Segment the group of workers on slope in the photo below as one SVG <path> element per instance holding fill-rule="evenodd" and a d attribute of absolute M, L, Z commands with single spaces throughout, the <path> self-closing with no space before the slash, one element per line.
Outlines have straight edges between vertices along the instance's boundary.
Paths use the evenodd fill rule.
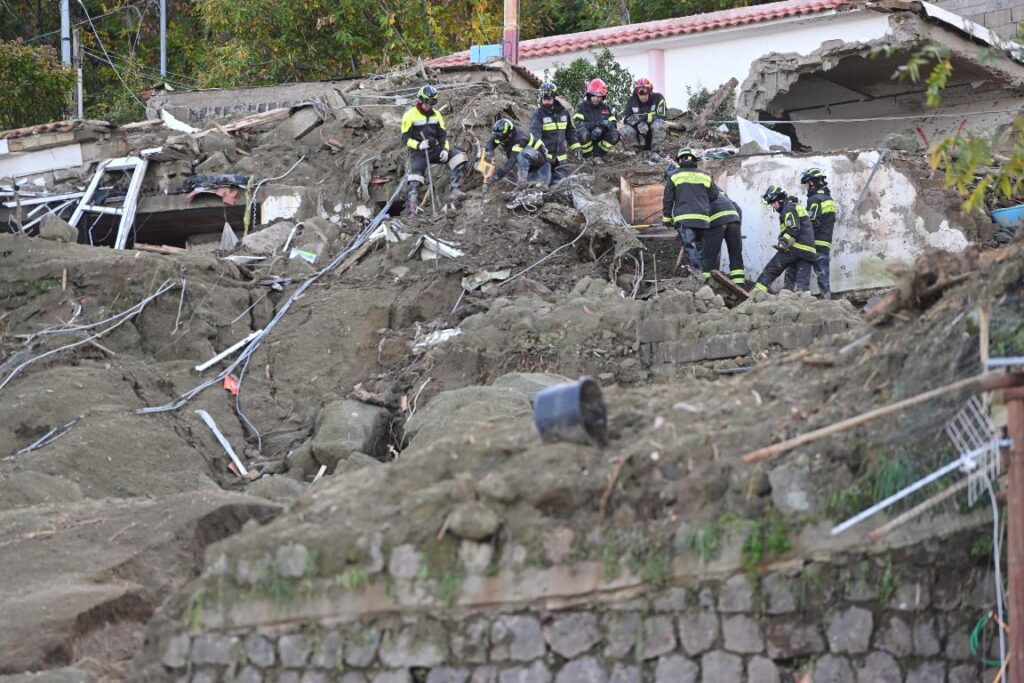
<path fill-rule="evenodd" d="M 601 78 L 590 81 L 585 94 L 572 114 L 557 100 L 557 86 L 548 82 L 539 87 L 538 104 L 527 129 L 504 117 L 494 123 L 483 157 L 492 164 L 496 148 L 504 150 L 506 163 L 484 182 L 493 183 L 516 169 L 516 182 L 521 185 L 532 182 L 545 186 L 568 175 L 568 158 L 571 153 L 578 162 L 588 159 L 597 164 L 621 140 L 639 149 L 650 150 L 664 141 L 667 133 L 665 100 L 647 78 L 639 78 L 624 110 L 620 128 L 615 114 L 605 102 L 608 87 Z M 665 174 L 662 223 L 676 230 L 690 265 L 706 280 L 719 266 L 723 239 L 729 255 L 729 280 L 738 285 L 746 284 L 742 253 L 741 210 L 699 167 L 699 157 L 691 148 L 680 149 Z M 830 250 L 836 211 L 824 172 L 812 167 L 800 177 L 807 190 L 806 208 L 779 186 L 771 185 L 761 198 L 780 214 L 778 249 L 753 286 L 764 291 L 784 271 L 786 289 L 808 291 L 811 271 L 815 271 L 822 298 L 830 298 Z M 461 198 L 467 157 L 462 151 L 449 145 L 443 116 L 433 109 L 439 98 L 435 87 L 426 84 L 418 91 L 416 104 L 404 114 L 401 125 L 402 139 L 410 154 L 405 205 L 411 216 L 418 211 L 420 187 L 429 179 L 431 164 L 447 164 L 451 170 L 448 193 L 453 202 Z"/>
<path fill-rule="evenodd" d="M 600 78 L 590 81 L 584 96 L 571 114 L 558 100 L 556 85 L 544 82 L 538 90 L 538 107 L 533 114 L 527 129 L 505 117 L 495 123 L 485 148 L 485 158 L 492 163 L 496 149 L 501 147 L 507 160 L 486 182 L 497 182 L 515 169 L 517 182 L 521 184 L 532 182 L 546 186 L 567 176 L 569 154 L 581 163 L 585 158 L 601 164 L 603 157 L 622 139 L 639 149 L 650 150 L 666 138 L 666 106 L 664 96 L 654 91 L 652 83 L 646 78 L 639 78 L 622 114 L 622 124 L 618 127 L 616 115 L 606 103 L 608 87 Z M 427 84 L 418 91 L 416 104 L 403 115 L 401 127 L 402 139 L 411 154 L 407 180 L 406 207 L 413 216 L 418 209 L 421 188 L 428 180 L 431 164 L 447 164 L 451 170 L 449 193 L 452 200 L 461 199 L 467 157 L 462 151 L 450 146 L 442 114 L 434 109 L 438 100 L 438 90 Z"/>
<path fill-rule="evenodd" d="M 719 269 L 722 241 L 726 243 L 729 260 L 729 280 L 740 287 L 745 284 L 741 229 L 742 209 L 714 184 L 709 174 L 699 168 L 699 158 L 691 148 L 682 148 L 676 153 L 675 164 L 667 168 L 663 199 L 662 224 L 675 227 L 690 266 L 699 271 L 702 279 L 710 279 L 712 271 Z M 827 177 L 820 169 L 811 168 L 804 171 L 800 179 L 807 192 L 806 208 L 779 186 L 771 185 L 762 196 L 763 202 L 779 213 L 779 234 L 775 252 L 754 284 L 755 289 L 766 291 L 779 275 L 785 273 L 784 287 L 796 291 L 809 291 L 811 271 L 815 272 L 822 299 L 831 299 L 830 274 L 831 239 L 836 219 L 836 206 L 827 183 Z"/>

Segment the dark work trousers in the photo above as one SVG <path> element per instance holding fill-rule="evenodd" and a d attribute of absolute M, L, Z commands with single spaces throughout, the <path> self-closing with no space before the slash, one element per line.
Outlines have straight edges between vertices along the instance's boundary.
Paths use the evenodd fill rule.
<path fill-rule="evenodd" d="M 766 291 L 776 278 L 785 271 L 786 277 L 785 287 L 797 292 L 809 291 L 812 262 L 796 255 L 791 251 L 778 251 L 767 264 L 756 282 L 756 288 Z"/>
<path fill-rule="evenodd" d="M 729 276 L 731 281 L 735 284 L 745 284 L 745 269 L 742 252 L 742 241 L 741 224 L 738 222 L 731 222 L 725 226 L 725 233 L 724 237 L 729 257 Z"/>

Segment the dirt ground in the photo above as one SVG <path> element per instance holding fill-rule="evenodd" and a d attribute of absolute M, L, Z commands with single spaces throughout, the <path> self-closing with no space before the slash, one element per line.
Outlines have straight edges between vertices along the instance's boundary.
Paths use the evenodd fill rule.
<path fill-rule="evenodd" d="M 549 195 L 540 210 L 509 209 L 501 184 L 481 199 L 478 176 L 466 185 L 472 195 L 455 214 L 399 219 L 392 227 L 454 243 L 465 253 L 456 259 L 420 260 L 409 241 L 379 244 L 342 272 L 329 273 L 307 290 L 252 356 L 239 401 L 255 432 L 240 419 L 233 396 L 218 383 L 177 410 L 143 416 L 137 409 L 168 404 L 217 371 L 200 374 L 193 367 L 268 324 L 286 298 L 315 268 L 282 259 L 243 268 L 209 254 L 159 255 L 0 235 L 0 484 L 0 613 L 0 675 L 50 669 L 54 676 L 122 679 L 155 611 L 168 619 L 184 606 L 176 590 L 200 574 L 209 544 L 234 560 L 256 558 L 285 539 L 312 547 L 364 548 L 366 535 L 380 532 L 386 546 L 431 543 L 454 502 L 485 498 L 502 519 L 506 542 L 537 549 L 545 532 L 557 525 L 576 530 L 579 557 L 600 557 L 610 543 L 639 538 L 668 543 L 725 517 L 749 523 L 774 506 L 770 466 L 743 465 L 744 452 L 977 372 L 977 307 L 984 300 L 1006 311 L 994 337 L 1003 353 L 1019 347 L 1023 267 L 1019 243 L 997 261 L 974 252 L 959 256 L 930 255 L 905 274 L 899 293 L 902 308 L 870 323 L 849 302 L 782 296 L 739 302 L 673 270 L 675 243 L 648 244 L 643 275 L 629 254 L 640 242 L 614 226 L 589 223 L 566 193 Z M 306 155 L 283 183 L 319 189 L 323 205 L 380 207 L 404 168 L 394 109 L 368 109 L 335 117 L 298 143 L 253 131 L 236 137 L 243 154 L 230 170 L 272 178 Z M 807 473 L 819 516 L 832 519 L 867 499 L 875 464 L 898 448 L 918 471 L 944 458 L 941 427 L 964 397 L 952 397 L 787 455 Z M 640 316 L 671 316 L 699 299 L 703 308 L 693 316 L 697 336 L 838 321 L 852 328 L 789 354 L 776 347 L 747 357 L 657 369 L 639 360 L 635 333 Z M 532 422 L 529 399 L 539 386 L 584 374 L 599 378 L 609 410 L 609 447 L 541 443 Z M 455 141 L 471 153 L 500 114 L 525 120 L 534 95 L 491 83 L 449 91 L 444 102 Z M 314 487 L 327 424 L 347 400 L 377 411 L 377 429 L 362 451 L 353 445 Z M 338 220 L 310 220 L 300 240 L 322 239 L 333 257 L 362 229 L 363 221 L 343 209 Z M 623 156 L 605 167 L 582 169 L 572 181 L 611 198 L 623 169 L 654 162 Z M 195 410 L 207 410 L 254 474 L 241 479 Z M 114 317 L 159 292 L 145 308 L 102 337 L 68 329 Z M 506 268 L 517 276 L 506 284 L 464 293 L 463 277 Z M 602 526 L 596 515 L 612 469 L 627 459 Z M 432 347 L 419 345 L 429 334 L 457 328 L 461 335 Z M 947 289 L 935 286 L 964 272 L 974 275 Z M 66 428 L 55 440 L 27 452 L 39 439 Z"/>

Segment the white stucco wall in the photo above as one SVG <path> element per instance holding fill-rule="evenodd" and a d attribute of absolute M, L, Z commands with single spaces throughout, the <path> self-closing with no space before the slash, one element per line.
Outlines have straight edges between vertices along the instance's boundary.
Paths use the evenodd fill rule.
<path fill-rule="evenodd" d="M 812 166 L 820 168 L 828 175 L 838 210 L 838 218 L 833 237 L 831 284 L 834 292 L 891 286 L 894 281 L 886 268 L 895 263 L 909 263 L 927 249 L 941 248 L 953 251 L 963 250 L 969 243 L 964 235 L 939 208 L 928 206 L 919 195 L 919 185 L 897 166 L 884 161 L 868 187 L 857 214 L 853 215 L 853 207 L 879 157 L 879 151 L 852 154 L 803 157 L 766 156 L 742 160 L 737 170 L 723 172 L 715 180 L 743 210 L 744 258 L 749 278 L 756 278 L 773 254 L 778 234 L 778 213 L 763 205 L 760 197 L 769 184 L 776 184 L 806 200 L 798 179 L 803 170 Z M 723 244 L 723 267 L 728 266 Z"/>
<path fill-rule="evenodd" d="M 819 48 L 823 42 L 840 38 L 849 42 L 874 40 L 884 36 L 889 28 L 886 14 L 868 10 L 839 13 L 827 13 L 810 17 L 796 17 L 667 38 L 608 47 L 620 62 L 636 77 L 656 75 L 659 50 L 663 54 L 665 83 L 659 83 L 653 78 L 655 85 L 666 97 L 670 106 L 685 108 L 687 98 L 686 87 L 715 89 L 733 76 L 742 83 L 755 60 L 772 52 L 793 52 L 808 54 Z M 566 64 L 579 57 L 590 57 L 590 51 L 559 54 L 551 57 L 521 60 L 522 65 L 542 77 L 545 69 L 554 69 L 559 64 Z"/>

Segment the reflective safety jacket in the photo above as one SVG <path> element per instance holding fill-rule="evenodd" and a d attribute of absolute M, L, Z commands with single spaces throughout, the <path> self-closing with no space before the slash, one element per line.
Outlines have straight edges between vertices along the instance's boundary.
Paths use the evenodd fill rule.
<path fill-rule="evenodd" d="M 780 226 L 779 245 L 788 246 L 793 254 L 806 260 L 816 261 L 816 251 L 814 246 L 814 233 L 812 224 L 806 209 L 797 203 L 795 198 L 789 197 L 782 204 L 779 210 L 780 220 Z"/>
<path fill-rule="evenodd" d="M 444 119 L 438 111 L 434 110 L 429 116 L 424 115 L 415 105 L 403 114 L 401 127 L 402 139 L 405 145 L 411 150 L 417 150 L 422 139 L 430 139 L 432 148 L 449 149 Z"/>
<path fill-rule="evenodd" d="M 500 146 L 506 154 L 506 163 L 494 176 L 499 179 L 503 177 L 516 166 L 520 152 L 526 149 L 532 149 L 538 151 L 543 159 L 547 157 L 548 153 L 543 141 L 519 126 L 514 126 L 512 133 L 504 141 L 494 136 L 486 143 L 486 157 L 493 159 L 495 148 Z"/>
<path fill-rule="evenodd" d="M 815 246 L 822 250 L 830 250 L 832 246 L 832 238 L 837 215 L 835 201 L 831 198 L 829 188 L 822 187 L 807 197 L 807 209 L 813 228 Z"/>
<path fill-rule="evenodd" d="M 707 229 L 710 224 L 710 209 L 712 202 L 718 198 L 720 193 L 717 187 L 709 175 L 701 171 L 694 165 L 671 165 L 666 171 L 666 180 L 663 197 L 663 224 L 698 229 Z"/>
<path fill-rule="evenodd" d="M 716 227 L 735 222 L 741 222 L 742 216 L 742 212 L 738 205 L 733 202 L 725 193 L 720 191 L 718 197 L 711 203 L 709 211 L 710 227 Z"/>
<path fill-rule="evenodd" d="M 568 159 L 568 151 L 581 147 L 576 138 L 576 129 L 570 114 L 560 102 L 556 100 L 550 109 L 539 107 L 535 110 L 530 122 L 530 132 L 534 137 L 542 140 L 548 152 L 548 158 L 553 161 L 563 162 Z"/>
<path fill-rule="evenodd" d="M 622 119 L 625 123 L 632 116 L 637 116 L 640 122 L 644 122 L 651 124 L 656 119 L 665 119 L 667 108 L 666 102 L 663 96 L 659 93 L 651 93 L 646 103 L 642 103 L 634 90 L 625 107 L 622 113 Z"/>
<path fill-rule="evenodd" d="M 576 128 L 584 128 L 591 130 L 599 125 L 608 128 L 615 128 L 616 116 L 604 100 L 600 105 L 595 107 L 590 104 L 589 99 L 585 97 L 579 103 L 572 118 Z"/>

